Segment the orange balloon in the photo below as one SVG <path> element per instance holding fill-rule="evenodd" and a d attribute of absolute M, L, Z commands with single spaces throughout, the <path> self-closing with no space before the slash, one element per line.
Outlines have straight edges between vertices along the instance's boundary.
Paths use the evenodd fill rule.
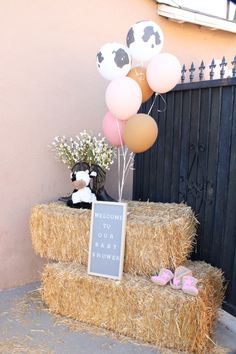
<path fill-rule="evenodd" d="M 130 70 L 127 76 L 131 78 L 137 82 L 141 89 L 142 93 L 142 102 L 144 102 L 148 100 L 152 95 L 154 91 L 151 89 L 146 79 L 146 69 L 142 67 L 138 66 L 140 67 L 135 67 Z"/>
<path fill-rule="evenodd" d="M 155 121 L 152 117 L 147 114 L 136 114 L 127 120 L 124 129 L 124 133 L 123 138 L 125 143 L 132 152 L 137 153 L 143 152 L 149 149 L 155 142 L 157 138 L 158 134 L 158 127 Z"/>

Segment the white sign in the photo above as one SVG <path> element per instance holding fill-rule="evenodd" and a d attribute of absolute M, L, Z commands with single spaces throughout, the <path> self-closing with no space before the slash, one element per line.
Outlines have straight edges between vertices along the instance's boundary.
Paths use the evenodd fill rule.
<path fill-rule="evenodd" d="M 127 203 L 107 202 L 95 201 L 92 207 L 91 220 L 89 253 L 88 270 L 88 274 L 105 277 L 116 279 L 121 279 L 123 270 L 125 239 L 126 216 L 127 208 Z"/>

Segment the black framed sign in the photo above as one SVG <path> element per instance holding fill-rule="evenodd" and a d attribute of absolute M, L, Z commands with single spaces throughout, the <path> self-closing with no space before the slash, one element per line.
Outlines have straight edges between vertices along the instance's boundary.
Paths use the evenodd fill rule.
<path fill-rule="evenodd" d="M 123 270 L 125 239 L 125 229 L 126 223 L 127 203 L 109 202 L 95 201 L 92 207 L 90 233 L 89 258 L 88 265 L 88 274 L 105 277 L 116 279 L 121 279 Z"/>

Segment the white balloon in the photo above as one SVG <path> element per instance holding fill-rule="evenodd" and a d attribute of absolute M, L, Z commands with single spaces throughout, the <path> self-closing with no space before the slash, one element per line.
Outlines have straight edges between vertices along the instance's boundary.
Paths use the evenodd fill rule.
<path fill-rule="evenodd" d="M 147 67 L 146 75 L 148 83 L 152 90 L 158 93 L 165 93 L 171 90 L 178 82 L 180 78 L 181 74 L 181 65 L 178 59 L 173 55 L 169 53 L 160 53 L 153 57 L 149 63 Z"/>
<path fill-rule="evenodd" d="M 129 29 L 126 40 L 127 45 L 130 50 L 130 55 L 131 53 L 132 58 L 140 62 L 149 61 L 152 57 L 160 52 L 163 46 L 164 36 L 162 31 L 160 27 L 156 23 L 152 21 L 146 20 L 147 21 L 142 21 L 135 24 Z"/>
<path fill-rule="evenodd" d="M 127 75 L 131 68 L 131 57 L 129 53 L 129 49 L 125 46 L 119 43 L 113 42 L 115 43 L 108 43 L 102 46 L 100 50 L 97 54 L 96 62 L 97 66 L 99 72 L 105 79 L 110 80 L 116 79 Z"/>

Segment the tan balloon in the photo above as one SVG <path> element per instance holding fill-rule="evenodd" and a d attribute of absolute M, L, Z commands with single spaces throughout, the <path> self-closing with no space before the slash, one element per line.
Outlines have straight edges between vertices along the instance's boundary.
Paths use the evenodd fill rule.
<path fill-rule="evenodd" d="M 131 78 L 137 82 L 141 89 L 142 93 L 142 102 L 144 102 L 148 100 L 152 95 L 154 91 L 151 89 L 146 79 L 146 69 L 142 67 L 138 66 L 140 67 L 135 67 L 130 70 L 127 76 Z"/>
<path fill-rule="evenodd" d="M 132 152 L 137 153 L 143 152 L 149 149 L 155 142 L 157 138 L 158 134 L 158 127 L 154 119 L 147 114 L 136 114 L 127 120 L 125 125 L 123 138 L 126 145 Z"/>

